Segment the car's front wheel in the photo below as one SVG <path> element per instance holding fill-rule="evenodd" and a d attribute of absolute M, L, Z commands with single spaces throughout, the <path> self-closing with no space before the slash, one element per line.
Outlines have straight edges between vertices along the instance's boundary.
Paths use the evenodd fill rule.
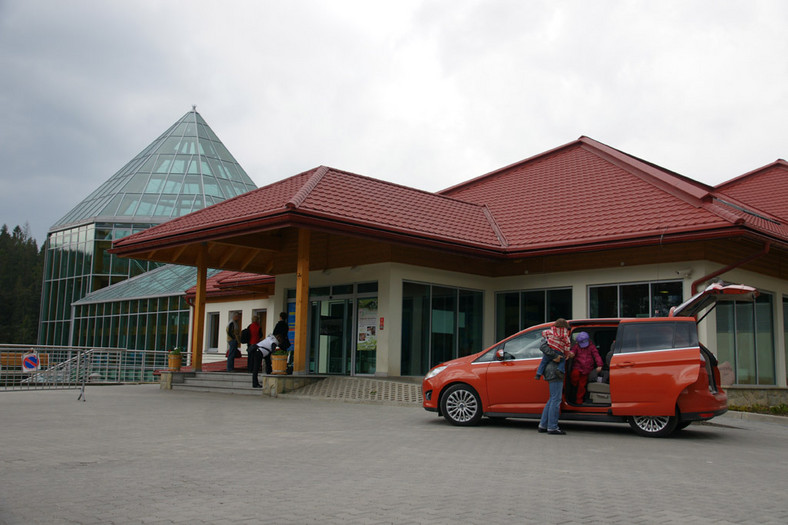
<path fill-rule="evenodd" d="M 473 388 L 468 385 L 462 384 L 457 384 L 449 387 L 443 396 L 441 402 L 441 412 L 446 420 L 455 425 L 466 426 L 478 424 L 483 414 L 480 398 Z"/>
<path fill-rule="evenodd" d="M 629 418 L 629 424 L 636 433 L 642 436 L 649 437 L 664 437 L 673 433 L 677 426 L 679 419 L 675 416 L 633 416 Z"/>

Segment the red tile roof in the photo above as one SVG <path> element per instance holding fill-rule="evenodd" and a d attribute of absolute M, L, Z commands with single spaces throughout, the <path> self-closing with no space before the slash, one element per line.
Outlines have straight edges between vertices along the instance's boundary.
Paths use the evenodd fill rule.
<path fill-rule="evenodd" d="M 246 230 L 252 231 L 268 225 L 272 227 L 304 220 L 320 220 L 330 222 L 338 229 L 362 228 L 366 231 L 398 235 L 411 239 L 419 238 L 434 242 L 448 243 L 488 250 L 499 250 L 504 242 L 499 236 L 498 228 L 485 206 L 411 188 L 323 166 L 247 193 L 117 241 L 114 247 L 121 247 L 143 242 L 178 240 L 204 235 L 206 231 L 219 235 L 225 231 L 235 233 Z"/>
<path fill-rule="evenodd" d="M 730 196 L 739 201 L 744 202 L 757 209 L 782 219 L 788 222 L 788 192 L 786 188 L 788 181 L 788 162 L 779 158 L 777 161 L 719 185 L 715 188 L 718 193 Z"/>
<path fill-rule="evenodd" d="M 440 192 L 464 200 L 487 204 L 510 243 L 510 250 L 534 250 L 570 244 L 574 245 L 689 231 L 705 230 L 729 226 L 731 222 L 704 208 L 704 199 L 708 198 L 710 188 L 637 159 L 582 136 L 579 140 Z"/>
<path fill-rule="evenodd" d="M 610 243 L 639 243 L 660 242 L 670 236 L 701 238 L 744 228 L 788 242 L 788 228 L 772 216 L 742 203 L 753 200 L 776 215 L 788 216 L 788 191 L 782 189 L 776 204 L 768 201 L 766 188 L 785 188 L 786 163 L 782 161 L 715 188 L 703 184 L 627 154 L 584 136 L 570 143 L 436 193 L 431 193 L 322 166 L 116 241 L 115 248 L 140 249 L 282 227 L 319 224 L 323 228 L 464 250 L 512 256 L 555 250 L 602 247 Z"/>
<path fill-rule="evenodd" d="M 229 271 L 222 271 L 206 279 L 206 295 L 213 297 L 225 295 L 235 295 L 254 294 L 253 290 L 245 290 L 243 286 L 262 284 L 269 284 L 275 281 L 273 276 L 243 272 Z M 196 285 L 186 290 L 186 297 L 194 297 L 196 293 Z"/>

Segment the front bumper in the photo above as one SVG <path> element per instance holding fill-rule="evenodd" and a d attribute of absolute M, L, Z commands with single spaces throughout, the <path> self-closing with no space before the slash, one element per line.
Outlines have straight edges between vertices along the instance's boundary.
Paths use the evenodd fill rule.
<path fill-rule="evenodd" d="M 428 380 L 423 380 L 422 385 L 423 408 L 428 411 L 433 412 L 438 412 L 438 403 L 439 393 L 433 384 Z"/>

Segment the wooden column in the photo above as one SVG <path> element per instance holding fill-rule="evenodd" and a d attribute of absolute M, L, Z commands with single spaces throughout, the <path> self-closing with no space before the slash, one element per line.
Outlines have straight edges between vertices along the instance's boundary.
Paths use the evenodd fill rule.
<path fill-rule="evenodd" d="M 297 274 L 296 289 L 295 320 L 295 341 L 293 374 L 306 374 L 307 336 L 307 329 L 309 305 L 309 277 L 310 255 L 310 231 L 305 229 L 299 229 L 298 246 Z"/>
<path fill-rule="evenodd" d="M 201 371 L 202 367 L 202 358 L 203 340 L 205 328 L 205 310 L 207 271 L 205 251 L 206 249 L 205 245 L 201 245 L 197 257 L 197 281 L 196 292 L 193 315 L 193 323 L 191 356 L 192 368 L 196 371 Z"/>

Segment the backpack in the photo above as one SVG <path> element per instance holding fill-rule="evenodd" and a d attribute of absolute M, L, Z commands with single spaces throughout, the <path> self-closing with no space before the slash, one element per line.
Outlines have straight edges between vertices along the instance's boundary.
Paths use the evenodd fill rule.
<path fill-rule="evenodd" d="M 243 344 L 249 344 L 250 340 L 250 331 L 248 327 L 242 330 L 240 336 L 240 342 Z"/>

